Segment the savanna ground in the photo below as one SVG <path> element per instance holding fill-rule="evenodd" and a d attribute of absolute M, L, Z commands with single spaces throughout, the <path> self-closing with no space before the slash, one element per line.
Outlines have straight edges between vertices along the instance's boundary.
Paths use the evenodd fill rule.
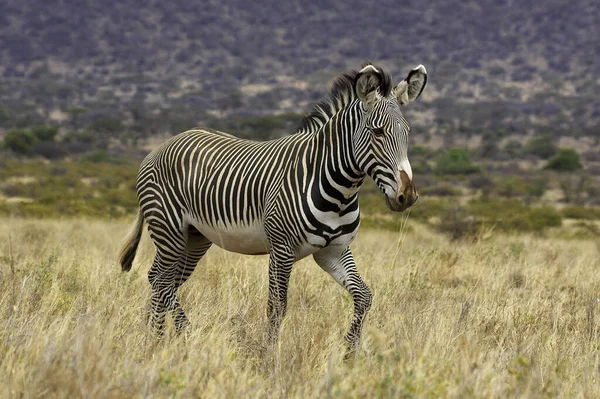
<path fill-rule="evenodd" d="M 66 219 L 54 220 L 0 218 L 0 393 L 2 397 L 452 397 L 600 397 L 600 272 L 600 242 L 595 238 L 563 238 L 559 235 L 505 234 L 491 230 L 474 240 L 454 242 L 418 223 L 403 223 L 403 215 L 395 232 L 363 228 L 352 247 L 361 272 L 375 294 L 366 325 L 361 350 L 353 362 L 344 362 L 344 335 L 352 314 L 352 298 L 310 259 L 297 263 L 290 282 L 288 315 L 283 324 L 278 348 L 274 356 L 265 352 L 267 257 L 243 256 L 212 248 L 182 290 L 182 301 L 191 321 L 186 337 L 175 337 L 170 324 L 166 340 L 156 343 L 143 318 L 149 295 L 146 273 L 153 256 L 153 246 L 145 235 L 131 273 L 123 275 L 115 257 L 131 220 Z"/>

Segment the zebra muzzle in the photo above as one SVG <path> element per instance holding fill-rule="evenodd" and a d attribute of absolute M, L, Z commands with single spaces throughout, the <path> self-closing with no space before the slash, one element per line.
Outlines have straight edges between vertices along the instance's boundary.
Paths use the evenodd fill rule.
<path fill-rule="evenodd" d="M 396 193 L 395 198 L 391 198 L 386 195 L 386 201 L 387 205 L 390 210 L 398 212 L 402 212 L 416 203 L 419 197 L 414 183 L 403 170 L 400 173 L 400 178 L 401 184 L 399 189 Z"/>

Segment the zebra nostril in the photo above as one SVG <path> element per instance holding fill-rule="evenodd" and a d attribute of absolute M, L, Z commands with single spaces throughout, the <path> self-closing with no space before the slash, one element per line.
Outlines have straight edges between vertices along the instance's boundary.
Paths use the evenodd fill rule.
<path fill-rule="evenodd" d="M 401 193 L 398 197 L 398 202 L 399 200 L 400 204 L 404 204 L 405 200 L 405 196 L 402 194 Z"/>

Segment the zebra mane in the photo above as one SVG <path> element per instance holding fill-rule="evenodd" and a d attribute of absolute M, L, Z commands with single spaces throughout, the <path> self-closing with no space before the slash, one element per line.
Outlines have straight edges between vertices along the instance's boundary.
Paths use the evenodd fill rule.
<path fill-rule="evenodd" d="M 338 112 L 349 104 L 353 102 L 357 97 L 355 90 L 356 80 L 359 74 L 357 70 L 352 70 L 343 74 L 334 80 L 330 93 L 313 107 L 312 111 L 304 117 L 297 131 L 302 132 L 310 131 L 321 127 Z M 372 65 L 381 72 L 382 80 L 379 90 L 380 94 L 385 97 L 389 95 L 392 89 L 392 83 L 391 75 L 380 67 L 373 65 L 370 61 L 362 64 L 362 68 Z"/>

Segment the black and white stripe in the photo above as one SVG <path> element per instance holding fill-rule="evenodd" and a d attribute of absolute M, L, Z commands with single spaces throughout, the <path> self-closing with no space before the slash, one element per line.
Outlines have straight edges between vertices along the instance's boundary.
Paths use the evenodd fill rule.
<path fill-rule="evenodd" d="M 144 219 L 156 248 L 156 256 L 149 272 L 149 279 L 152 286 L 152 323 L 161 332 L 167 310 L 172 311 L 178 332 L 188 323 L 176 294 L 178 287 L 189 278 L 196 265 L 213 243 L 227 250 L 249 254 L 269 254 L 269 344 L 274 344 L 286 306 L 288 280 L 295 261 L 312 254 L 317 263 L 353 296 L 355 306 L 352 324 L 346 338 L 352 350 L 358 345 L 363 320 L 371 304 L 371 292 L 358 273 L 349 246 L 356 234 L 360 223 L 358 192 L 366 175 L 370 175 L 385 194 L 391 210 L 403 210 L 417 200 L 407 154 L 409 126 L 400 111 L 399 98 L 415 99 L 401 87 L 413 87 L 404 81 L 392 89 L 390 75 L 368 63 L 361 71 L 345 74 L 336 81 L 329 97 L 315 107 L 296 134 L 265 142 L 244 140 L 209 129 L 194 129 L 173 137 L 146 157 L 139 170 L 137 188 L 140 211 L 121 254 L 122 269 L 130 270 L 140 238 Z M 410 72 L 418 77 L 426 72 L 421 66 Z M 402 172 L 410 179 L 401 179 Z"/>

